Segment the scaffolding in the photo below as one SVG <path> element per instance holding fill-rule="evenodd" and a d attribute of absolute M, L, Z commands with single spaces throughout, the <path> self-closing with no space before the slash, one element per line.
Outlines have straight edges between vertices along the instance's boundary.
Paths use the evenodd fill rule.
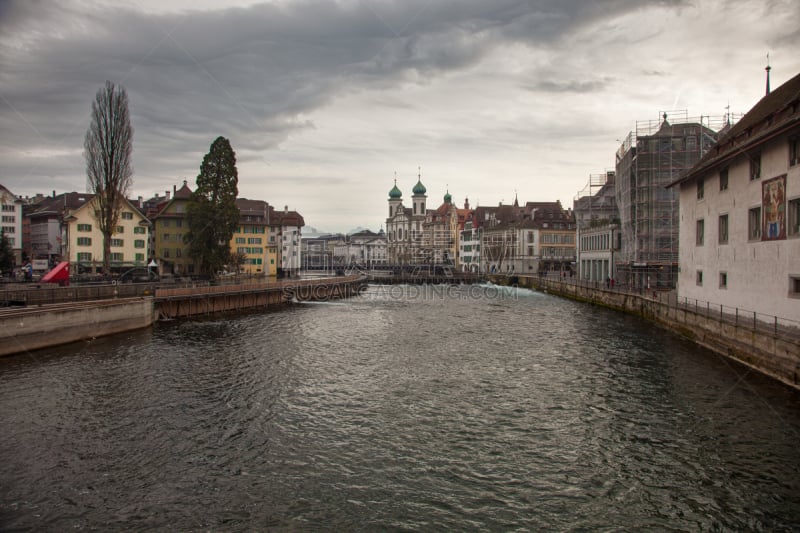
<path fill-rule="evenodd" d="M 689 117 L 686 110 L 674 111 L 660 111 L 658 120 L 637 121 L 635 129 L 628 134 L 616 154 L 616 198 L 621 221 L 621 249 L 618 255 L 618 274 L 622 281 L 635 288 L 674 288 L 677 279 L 679 214 L 678 191 L 667 186 L 698 162 L 717 140 L 720 133 L 731 126 L 733 115 Z"/>
<path fill-rule="evenodd" d="M 609 170 L 599 174 L 590 174 L 586 186 L 577 193 L 573 200 L 573 209 L 578 230 L 617 221 L 619 215 L 617 210 L 615 196 L 615 170 Z"/>

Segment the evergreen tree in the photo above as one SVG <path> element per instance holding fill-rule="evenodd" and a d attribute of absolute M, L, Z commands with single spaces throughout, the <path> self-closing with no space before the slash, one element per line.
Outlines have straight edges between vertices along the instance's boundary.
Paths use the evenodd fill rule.
<path fill-rule="evenodd" d="M 183 239 L 189 247 L 189 253 L 198 267 L 201 274 L 214 275 L 228 262 L 230 254 L 230 241 L 239 221 L 240 212 L 235 202 L 238 192 L 238 177 L 235 154 L 228 140 L 220 136 L 212 143 L 209 153 L 205 155 L 196 182 L 197 186 L 187 205 L 187 218 L 189 230 Z"/>
<path fill-rule="evenodd" d="M 1 228 L 0 230 L 0 275 L 1 275 L 12 270 L 14 262 L 14 256 L 10 241 Z"/>

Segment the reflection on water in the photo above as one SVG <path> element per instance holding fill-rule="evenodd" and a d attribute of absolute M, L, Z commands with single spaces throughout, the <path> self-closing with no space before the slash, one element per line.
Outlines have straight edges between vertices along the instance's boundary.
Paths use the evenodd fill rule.
<path fill-rule="evenodd" d="M 346 301 L 297 305 L 278 312 L 158 324 L 154 329 L 0 360 L 0 528 L 196 529 L 422 530 L 671 529 L 789 530 L 800 526 L 800 408 L 800 395 L 635 318 L 529 291 L 486 287 L 455 287 L 437 291 L 424 287 L 373 287 L 363 296 Z"/>

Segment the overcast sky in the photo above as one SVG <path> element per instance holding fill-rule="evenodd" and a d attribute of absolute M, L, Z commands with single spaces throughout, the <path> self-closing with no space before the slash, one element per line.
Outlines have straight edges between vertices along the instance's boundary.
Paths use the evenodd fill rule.
<path fill-rule="evenodd" d="M 376 231 L 386 219 L 387 197 L 395 176 L 408 204 L 419 166 L 432 208 L 440 204 L 447 187 L 459 205 L 468 197 L 472 206 L 512 202 L 516 191 L 521 201 L 561 201 L 567 208 L 591 175 L 613 168 L 615 150 L 637 121 L 657 120 L 662 111 L 684 110 L 691 116 L 746 112 L 764 95 L 766 54 L 770 53 L 773 89 L 800 72 L 800 1 L 722 1 L 614 0 L 600 3 L 581 0 L 291 0 L 241 3 L 212 1 L 54 2 L 0 0 L 0 183 L 20 195 L 86 190 L 83 145 L 92 98 L 107 79 L 127 88 L 134 132 L 134 184 L 131 196 L 160 194 L 186 179 L 193 186 L 204 154 L 218 135 L 227 136 L 237 154 L 240 195 L 299 210 L 308 225 L 327 231 L 347 231 L 360 225 Z"/>

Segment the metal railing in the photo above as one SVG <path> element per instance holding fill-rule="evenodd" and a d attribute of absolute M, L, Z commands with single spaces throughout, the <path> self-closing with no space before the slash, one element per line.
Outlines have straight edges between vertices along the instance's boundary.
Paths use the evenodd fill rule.
<path fill-rule="evenodd" d="M 745 327 L 757 332 L 779 335 L 800 339 L 800 319 L 783 317 L 739 307 L 725 305 L 686 297 L 680 298 L 675 290 L 665 290 L 658 288 L 633 288 L 623 285 L 615 284 L 613 288 L 604 282 L 578 279 L 567 275 L 558 277 L 539 276 L 524 276 L 535 279 L 540 283 L 552 288 L 556 288 L 561 285 L 569 285 L 604 292 L 635 295 L 647 300 L 653 301 L 666 307 L 666 312 L 673 312 L 678 310 L 691 312 L 698 316 L 739 327 Z"/>

